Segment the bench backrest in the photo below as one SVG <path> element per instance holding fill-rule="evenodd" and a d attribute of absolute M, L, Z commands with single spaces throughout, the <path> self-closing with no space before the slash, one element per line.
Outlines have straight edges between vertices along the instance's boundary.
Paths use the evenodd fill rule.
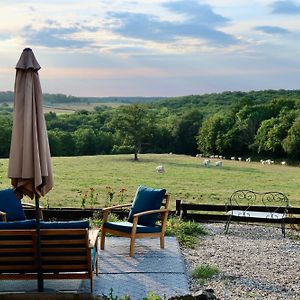
<path fill-rule="evenodd" d="M 230 196 L 229 201 L 226 205 L 228 210 L 237 209 L 245 211 L 249 210 L 254 211 L 264 211 L 273 213 L 276 212 L 283 213 L 287 213 L 288 205 L 289 207 L 289 202 L 287 196 L 280 192 L 257 192 L 249 190 L 237 190 Z"/>
<path fill-rule="evenodd" d="M 42 267 L 44 273 L 51 272 L 49 273 L 64 272 L 83 272 L 90 273 L 92 272 L 91 265 L 91 253 L 89 248 L 88 233 L 88 229 L 41 229 L 41 245 Z"/>
<path fill-rule="evenodd" d="M 42 265 L 43 273 L 73 273 L 75 272 L 92 273 L 91 258 L 91 252 L 89 248 L 88 229 L 41 229 L 41 247 Z M 32 229 L 28 230 L 0 230 L 0 274 L 7 273 L 35 273 L 37 269 L 36 240 L 36 230 Z"/>
<path fill-rule="evenodd" d="M 36 262 L 36 230 L 0 230 L 0 273 L 5 273 L 36 272 L 37 265 Z"/>

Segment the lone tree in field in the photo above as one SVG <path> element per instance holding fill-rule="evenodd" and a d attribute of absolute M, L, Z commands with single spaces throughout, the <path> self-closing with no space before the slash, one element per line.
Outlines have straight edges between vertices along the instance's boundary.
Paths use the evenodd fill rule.
<path fill-rule="evenodd" d="M 115 116 L 112 121 L 114 127 L 121 132 L 125 136 L 125 140 L 127 144 L 133 147 L 134 151 L 134 160 L 138 160 L 138 154 L 141 149 L 142 140 L 146 137 L 149 132 L 150 126 L 149 115 L 148 117 L 147 109 L 145 105 L 137 104 L 131 104 L 133 105 L 124 106 L 120 108 Z"/>

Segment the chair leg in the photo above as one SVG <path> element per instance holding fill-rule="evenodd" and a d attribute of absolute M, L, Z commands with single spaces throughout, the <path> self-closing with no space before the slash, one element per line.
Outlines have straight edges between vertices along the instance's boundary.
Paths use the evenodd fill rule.
<path fill-rule="evenodd" d="M 105 246 L 105 230 L 102 228 L 101 234 L 100 247 L 101 250 L 104 250 Z"/>
<path fill-rule="evenodd" d="M 91 276 L 90 281 L 90 293 L 93 293 L 93 276 Z"/>
<path fill-rule="evenodd" d="M 285 236 L 285 223 L 283 219 L 281 226 L 282 232 L 282 233 L 285 239 L 286 234 Z"/>
<path fill-rule="evenodd" d="M 161 235 L 160 238 L 160 248 L 163 249 L 164 249 L 165 245 L 164 235 Z"/>
<path fill-rule="evenodd" d="M 225 232 L 227 235 L 229 227 L 231 219 L 231 217 L 230 215 L 227 221 L 226 220 L 225 228 Z"/>
<path fill-rule="evenodd" d="M 131 237 L 130 242 L 130 257 L 133 257 L 134 256 L 135 248 L 135 237 Z"/>

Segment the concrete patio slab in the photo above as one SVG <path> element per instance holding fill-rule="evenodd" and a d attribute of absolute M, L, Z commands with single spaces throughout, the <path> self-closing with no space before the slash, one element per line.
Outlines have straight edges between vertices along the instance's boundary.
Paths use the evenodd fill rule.
<path fill-rule="evenodd" d="M 98 277 L 94 276 L 94 295 L 108 295 L 111 288 L 113 291 L 113 295 L 118 297 L 127 295 L 134 299 L 142 299 L 149 293 L 153 292 L 157 295 L 168 298 L 174 295 L 183 295 L 189 292 L 187 275 L 185 265 L 176 238 L 172 237 L 166 237 L 165 249 L 159 249 L 159 239 L 136 240 L 136 249 L 134 258 L 129 256 L 129 239 L 114 237 L 108 237 L 106 240 L 106 246 L 105 251 L 100 251 L 99 256 L 99 261 L 100 273 Z M 82 293 L 89 292 L 89 280 L 44 280 L 45 289 L 60 292 L 69 292 Z M 0 292 L 17 292 L 32 291 L 36 289 L 36 280 L 28 281 L 0 281 Z"/>

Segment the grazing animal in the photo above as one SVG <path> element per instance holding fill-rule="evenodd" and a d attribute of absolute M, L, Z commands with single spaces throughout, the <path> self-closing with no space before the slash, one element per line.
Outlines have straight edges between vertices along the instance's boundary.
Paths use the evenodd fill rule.
<path fill-rule="evenodd" d="M 282 161 L 281 164 L 282 165 L 286 165 L 286 161 Z"/>
<path fill-rule="evenodd" d="M 160 173 L 164 173 L 165 171 L 165 170 L 164 166 L 160 165 L 156 167 L 156 172 Z"/>
<path fill-rule="evenodd" d="M 246 160 L 246 162 L 251 162 L 251 157 L 248 157 Z"/>
<path fill-rule="evenodd" d="M 240 157 L 237 158 L 239 159 L 237 160 L 242 161 L 242 158 Z"/>
<path fill-rule="evenodd" d="M 222 167 L 222 161 L 216 161 L 215 164 L 216 167 Z"/>
<path fill-rule="evenodd" d="M 205 167 L 209 167 L 210 163 L 210 160 L 209 159 L 205 159 L 203 162 L 203 164 Z"/>
<path fill-rule="evenodd" d="M 233 156 L 232 158 L 231 156 L 231 160 L 234 160 L 237 159 Z"/>
<path fill-rule="evenodd" d="M 197 153 L 196 158 L 201 158 L 202 156 L 202 154 L 198 154 Z"/>

